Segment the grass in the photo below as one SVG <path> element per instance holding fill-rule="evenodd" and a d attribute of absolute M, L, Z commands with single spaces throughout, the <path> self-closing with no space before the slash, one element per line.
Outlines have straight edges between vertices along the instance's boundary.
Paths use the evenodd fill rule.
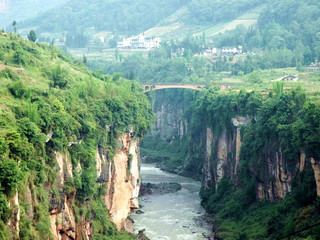
<path fill-rule="evenodd" d="M 320 100 L 320 72 L 299 72 L 294 68 L 281 68 L 277 69 L 258 70 L 246 75 L 240 76 L 232 76 L 230 72 L 225 72 L 215 73 L 212 82 L 218 83 L 229 84 L 237 84 L 226 91 L 237 91 L 241 90 L 252 91 L 271 92 L 276 79 L 289 75 L 299 75 L 299 80 L 295 82 L 291 82 L 287 81 L 284 82 L 284 91 L 289 91 L 300 86 L 305 89 L 308 96 L 311 100 Z M 253 78 L 257 78 L 257 82 L 252 82 Z"/>
<path fill-rule="evenodd" d="M 229 22 L 214 24 L 213 26 L 212 24 L 197 26 L 188 24 L 181 21 L 184 17 L 188 10 L 185 6 L 179 9 L 174 13 L 167 18 L 161 21 L 158 25 L 147 30 L 142 33 L 146 36 L 156 36 L 161 37 L 165 39 L 174 38 L 182 38 L 191 32 L 195 36 L 202 36 L 203 32 L 206 32 L 207 39 L 217 34 L 225 32 L 225 31 L 234 29 L 241 24 L 247 27 L 254 25 L 257 21 L 260 13 L 264 9 L 265 5 L 261 5 L 250 10 L 241 16 L 234 20 Z"/>
<path fill-rule="evenodd" d="M 207 37 L 211 37 L 220 33 L 222 33 L 226 31 L 235 29 L 238 25 L 243 25 L 248 28 L 249 27 L 257 23 L 258 18 L 262 10 L 264 9 L 265 5 L 262 5 L 250 10 L 241 16 L 234 20 L 230 22 L 216 24 L 216 25 L 207 26 L 207 28 L 193 34 L 195 36 L 200 36 L 205 32 Z"/>
<path fill-rule="evenodd" d="M 165 26 L 157 26 L 149 29 L 142 33 L 145 35 L 143 36 L 150 37 L 154 36 L 161 37 L 168 35 L 178 29 L 181 28 L 182 25 L 179 23 L 173 23 L 173 24 Z M 141 35 L 143 34 L 138 34 Z"/>

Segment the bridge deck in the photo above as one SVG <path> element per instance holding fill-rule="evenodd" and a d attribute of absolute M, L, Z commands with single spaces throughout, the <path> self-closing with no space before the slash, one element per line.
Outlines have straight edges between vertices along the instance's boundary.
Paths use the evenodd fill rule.
<path fill-rule="evenodd" d="M 199 91 L 204 87 L 210 85 L 203 83 L 143 83 L 145 84 L 141 84 L 145 92 L 153 91 L 162 89 L 179 88 L 187 89 L 191 89 Z M 211 85 L 220 85 L 222 90 L 238 85 L 239 84 L 231 83 L 214 83 Z"/>

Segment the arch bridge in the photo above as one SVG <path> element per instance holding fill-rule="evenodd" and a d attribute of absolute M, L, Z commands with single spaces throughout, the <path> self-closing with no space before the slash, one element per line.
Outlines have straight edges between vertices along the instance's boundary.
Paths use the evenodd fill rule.
<path fill-rule="evenodd" d="M 210 86 L 204 83 L 147 83 L 145 84 L 141 84 L 144 93 L 157 90 L 164 89 L 168 89 L 175 88 L 175 89 L 179 88 L 186 89 L 190 89 L 198 91 L 200 91 L 203 87 L 208 86 Z M 238 84 L 227 83 L 220 84 L 214 83 L 211 85 L 219 85 L 221 90 L 224 90 L 232 87 L 234 86 Z"/>

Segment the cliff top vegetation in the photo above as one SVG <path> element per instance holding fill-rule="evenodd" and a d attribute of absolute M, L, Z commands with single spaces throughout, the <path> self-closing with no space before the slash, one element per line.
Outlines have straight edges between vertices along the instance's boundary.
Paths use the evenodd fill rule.
<path fill-rule="evenodd" d="M 44 44 L 39 44 L 24 40 L 15 34 L 7 33 L 0 31 L 0 187 L 0 239 L 12 239 L 12 234 L 6 225 L 15 213 L 8 205 L 14 195 L 19 194 L 21 214 L 19 239 L 38 239 L 51 238 L 50 229 L 49 208 L 52 202 L 61 202 L 67 195 L 75 212 L 76 222 L 80 224 L 83 219 L 93 221 L 95 239 L 132 239 L 127 233 L 117 232 L 115 227 L 109 219 L 107 209 L 102 200 L 103 188 L 97 184 L 95 152 L 99 145 L 110 161 L 117 148 L 117 135 L 131 131 L 135 138 L 141 136 L 153 123 L 153 114 L 148 101 L 137 83 L 123 79 L 119 75 L 107 76 L 90 72 L 84 64 L 65 55 L 57 48 Z M 57 165 L 54 154 L 58 151 L 69 155 L 74 166 L 82 165 L 82 174 L 74 170 L 74 177 L 69 179 L 63 188 L 58 190 Z M 29 190 L 34 198 L 29 202 L 25 195 Z M 31 206 L 35 206 L 33 210 L 34 217 L 30 217 Z"/>

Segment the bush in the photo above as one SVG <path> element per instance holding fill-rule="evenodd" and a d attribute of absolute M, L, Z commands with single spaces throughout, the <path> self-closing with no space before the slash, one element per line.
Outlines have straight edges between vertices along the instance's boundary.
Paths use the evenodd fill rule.
<path fill-rule="evenodd" d="M 14 191 L 15 190 L 18 183 L 21 179 L 21 173 L 16 162 L 14 160 L 10 159 L 5 159 L 0 161 L 0 183 L 3 188 L 5 193 L 10 196 Z"/>
<path fill-rule="evenodd" d="M 66 74 L 59 65 L 51 72 L 51 80 L 54 82 L 51 85 L 51 86 L 56 87 L 58 87 L 62 89 L 66 88 L 67 84 L 66 78 Z"/>
<path fill-rule="evenodd" d="M 26 87 L 21 81 L 16 81 L 18 82 L 11 83 L 8 87 L 8 89 L 13 96 L 20 99 L 25 98 L 29 98 L 31 95 L 31 90 Z"/>
<path fill-rule="evenodd" d="M 7 154 L 9 149 L 8 146 L 8 145 L 3 137 L 0 137 L 0 156 L 3 155 Z"/>
<path fill-rule="evenodd" d="M 25 65 L 26 63 L 24 52 L 20 49 L 17 49 L 13 56 L 14 62 L 15 63 L 19 65 Z"/>
<path fill-rule="evenodd" d="M 15 81 L 20 79 L 19 75 L 15 72 L 8 68 L 6 68 L 0 71 L 0 78 L 5 78 L 10 79 Z"/>
<path fill-rule="evenodd" d="M 7 201 L 4 195 L 0 193 L 0 218 L 4 223 L 8 223 L 7 222 L 9 219 L 11 215 L 11 211 L 7 204 Z"/>
<path fill-rule="evenodd" d="M 316 185 L 313 171 L 311 170 L 302 170 L 304 171 L 300 172 L 296 179 L 294 179 L 293 186 L 293 194 L 294 198 L 299 206 L 306 206 L 309 204 L 313 203 L 316 199 L 317 195 L 316 190 Z"/>

